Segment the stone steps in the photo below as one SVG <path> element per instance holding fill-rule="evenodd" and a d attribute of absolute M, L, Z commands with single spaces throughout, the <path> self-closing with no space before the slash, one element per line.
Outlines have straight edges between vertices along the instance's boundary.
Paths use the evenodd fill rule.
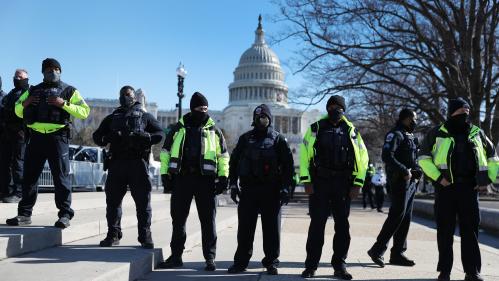
<path fill-rule="evenodd" d="M 67 229 L 63 230 L 53 227 L 53 225 L 57 218 L 57 210 L 54 205 L 50 209 L 45 207 L 50 203 L 46 200 L 41 200 L 40 206 L 36 205 L 34 214 L 32 218 L 33 225 L 27 226 L 13 227 L 5 225 L 5 218 L 2 218 L 0 229 L 0 260 L 21 255 L 27 253 L 36 251 L 103 234 L 107 233 L 107 225 L 105 215 L 105 201 L 103 193 L 98 193 L 93 196 L 97 198 L 77 199 L 73 207 L 75 211 L 75 216 L 71 222 L 71 226 Z M 161 194 L 154 194 L 152 201 L 153 214 L 153 220 L 157 221 L 164 220 L 169 218 L 169 196 Z M 129 194 L 124 198 L 123 205 L 123 210 L 122 227 L 127 228 L 136 226 L 136 219 L 135 206 Z M 15 216 L 17 211 L 17 206 L 9 203 L 9 217 Z M 5 204 L 1 206 L 5 208 Z"/>
<path fill-rule="evenodd" d="M 169 245 L 171 234 L 171 221 L 167 219 L 156 219 L 151 228 L 155 245 L 155 250 L 146 250 L 138 247 L 136 226 L 124 230 L 120 245 L 110 248 L 102 248 L 98 246 L 99 241 L 105 237 L 105 235 L 94 236 L 65 244 L 61 246 L 51 248 L 0 261 L 0 276 L 10 281 L 48 280 L 52 281 L 63 280 L 111 280 L 115 281 L 124 280 L 135 280 L 144 276 L 149 272 L 170 253 Z M 197 214 L 193 203 L 187 223 L 187 234 L 186 251 L 201 243 L 201 234 Z M 228 227 L 233 225 L 237 222 L 236 209 L 229 207 L 222 207 L 217 210 L 217 231 L 222 232 Z M 159 212 L 169 213 L 164 209 L 153 211 L 156 217 Z"/>

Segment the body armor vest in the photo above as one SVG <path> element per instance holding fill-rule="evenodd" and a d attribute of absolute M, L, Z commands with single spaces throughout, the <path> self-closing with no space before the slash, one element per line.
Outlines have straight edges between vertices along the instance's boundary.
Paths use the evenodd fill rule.
<path fill-rule="evenodd" d="M 67 102 L 71 99 L 73 93 L 75 88 L 60 81 L 57 86 L 51 87 L 43 83 L 30 88 L 29 93 L 30 96 L 37 96 L 40 98 L 38 104 L 32 104 L 25 108 L 24 113 L 24 120 L 29 125 L 35 122 L 57 124 L 68 124 L 70 119 L 70 114 L 63 109 L 49 104 L 48 105 L 47 100 L 48 97 L 60 97 Z"/>
<path fill-rule="evenodd" d="M 349 136 L 348 129 L 341 125 L 337 127 L 331 127 L 318 130 L 317 142 L 315 143 L 317 152 L 315 156 L 315 162 L 317 167 L 333 170 L 345 170 L 353 168 L 354 154 Z"/>
<path fill-rule="evenodd" d="M 128 136 L 145 132 L 145 127 L 146 125 L 142 118 L 144 113 L 140 106 L 136 105 L 129 109 L 119 108 L 112 113 L 111 130 L 121 136 L 117 141 L 111 144 L 111 150 L 113 154 L 119 157 L 130 158 L 130 159 L 141 158 L 150 152 L 150 147 L 144 147 L 142 143 L 136 143 L 134 138 Z"/>
<path fill-rule="evenodd" d="M 260 182 L 272 182 L 279 180 L 280 170 L 276 148 L 277 141 L 279 133 L 272 129 L 267 130 L 266 137 L 259 138 L 252 132 L 246 142 L 239 164 L 239 176 L 244 179 L 255 179 Z"/>

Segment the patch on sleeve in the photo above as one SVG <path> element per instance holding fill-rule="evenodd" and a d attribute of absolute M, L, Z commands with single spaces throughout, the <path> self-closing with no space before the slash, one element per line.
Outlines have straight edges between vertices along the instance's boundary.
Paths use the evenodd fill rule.
<path fill-rule="evenodd" d="M 394 137 L 394 133 L 389 133 L 386 137 L 385 143 L 386 142 L 390 142 L 392 141 Z"/>

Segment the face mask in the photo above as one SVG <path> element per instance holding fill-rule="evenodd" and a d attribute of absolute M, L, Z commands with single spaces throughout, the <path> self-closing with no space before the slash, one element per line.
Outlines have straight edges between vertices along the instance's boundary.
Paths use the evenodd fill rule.
<path fill-rule="evenodd" d="M 468 124 L 469 122 L 469 114 L 464 113 L 462 114 L 456 115 L 451 117 L 450 119 L 453 123 L 457 125 L 461 125 Z"/>
<path fill-rule="evenodd" d="M 129 108 L 130 107 L 135 104 L 135 97 L 133 96 L 127 96 L 121 95 L 119 99 L 120 103 L 121 106 Z"/>
<path fill-rule="evenodd" d="M 195 110 L 194 109 L 191 113 L 192 121 L 196 124 L 200 124 L 204 121 L 205 121 L 208 115 L 207 112 L 203 112 Z"/>
<path fill-rule="evenodd" d="M 415 129 L 417 125 L 415 121 L 413 120 L 412 119 L 408 127 L 407 128 L 408 132 L 414 132 Z"/>
<path fill-rule="evenodd" d="M 29 87 L 28 78 L 24 79 L 18 79 L 14 78 L 13 81 L 14 87 L 17 89 L 23 89 L 23 90 L 28 88 Z"/>
<path fill-rule="evenodd" d="M 261 117 L 256 117 L 255 121 L 255 125 L 257 129 L 264 129 L 268 127 L 270 123 L 270 121 L 268 117 L 266 116 L 259 116 Z"/>
<path fill-rule="evenodd" d="M 331 111 L 328 111 L 328 115 L 331 122 L 336 123 L 340 121 L 344 113 L 343 112 L 340 108 L 336 108 Z"/>
<path fill-rule="evenodd" d="M 48 71 L 43 72 L 44 80 L 45 82 L 54 83 L 59 82 L 60 80 L 61 73 L 57 71 L 50 71 L 46 70 Z"/>

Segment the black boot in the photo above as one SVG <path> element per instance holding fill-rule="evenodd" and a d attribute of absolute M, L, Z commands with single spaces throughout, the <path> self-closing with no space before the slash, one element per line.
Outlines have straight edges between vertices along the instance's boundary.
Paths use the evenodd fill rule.
<path fill-rule="evenodd" d="M 139 243 L 140 243 L 142 248 L 149 249 L 154 249 L 154 242 L 153 242 L 151 233 L 150 232 L 145 236 L 147 237 L 143 238 L 139 236 L 138 239 Z"/>
<path fill-rule="evenodd" d="M 31 218 L 32 217 L 22 216 L 16 216 L 16 217 L 9 219 L 6 220 L 6 224 L 10 226 L 18 226 L 29 225 L 32 223 Z"/>
<path fill-rule="evenodd" d="M 206 260 L 206 265 L 204 269 L 206 271 L 215 271 L 216 269 L 216 265 L 214 261 L 215 260 L 209 259 L 211 260 Z"/>
<path fill-rule="evenodd" d="M 377 254 L 371 249 L 367 253 L 371 258 L 373 262 L 382 268 L 386 265 L 384 263 L 384 259 L 381 255 Z"/>
<path fill-rule="evenodd" d="M 70 226 L 70 219 L 67 217 L 61 217 L 55 222 L 54 226 L 61 229 L 64 229 Z"/>
<path fill-rule="evenodd" d="M 164 261 L 165 262 L 160 263 L 158 267 L 161 268 L 168 269 L 181 267 L 183 266 L 183 262 L 181 257 L 175 257 L 171 256 Z"/>
<path fill-rule="evenodd" d="M 338 270 L 335 270 L 333 276 L 344 280 L 352 280 L 353 277 L 352 276 L 346 269 L 342 269 Z"/>
<path fill-rule="evenodd" d="M 120 244 L 120 238 L 114 235 L 110 235 L 108 234 L 105 239 L 101 240 L 99 245 L 101 246 L 99 247 L 110 247 L 115 246 Z"/>
<path fill-rule="evenodd" d="M 278 270 L 276 266 L 275 265 L 271 265 L 266 268 L 267 270 L 267 274 L 270 275 L 278 275 Z"/>
<path fill-rule="evenodd" d="M 412 260 L 408 259 L 405 255 L 401 254 L 400 255 L 392 256 L 391 255 L 389 263 L 393 265 L 406 266 L 414 266 L 415 264 L 416 263 Z"/>
<path fill-rule="evenodd" d="M 246 267 L 245 267 L 238 265 L 235 264 L 231 265 L 228 269 L 228 273 L 231 274 L 235 274 L 240 273 L 246 271 Z"/>
<path fill-rule="evenodd" d="M 450 272 L 441 272 L 438 277 L 437 280 L 440 281 L 450 281 Z"/>
<path fill-rule="evenodd" d="M 311 278 L 315 277 L 315 274 L 316 270 L 312 269 L 306 269 L 302 272 L 301 277 L 306 278 Z"/>

